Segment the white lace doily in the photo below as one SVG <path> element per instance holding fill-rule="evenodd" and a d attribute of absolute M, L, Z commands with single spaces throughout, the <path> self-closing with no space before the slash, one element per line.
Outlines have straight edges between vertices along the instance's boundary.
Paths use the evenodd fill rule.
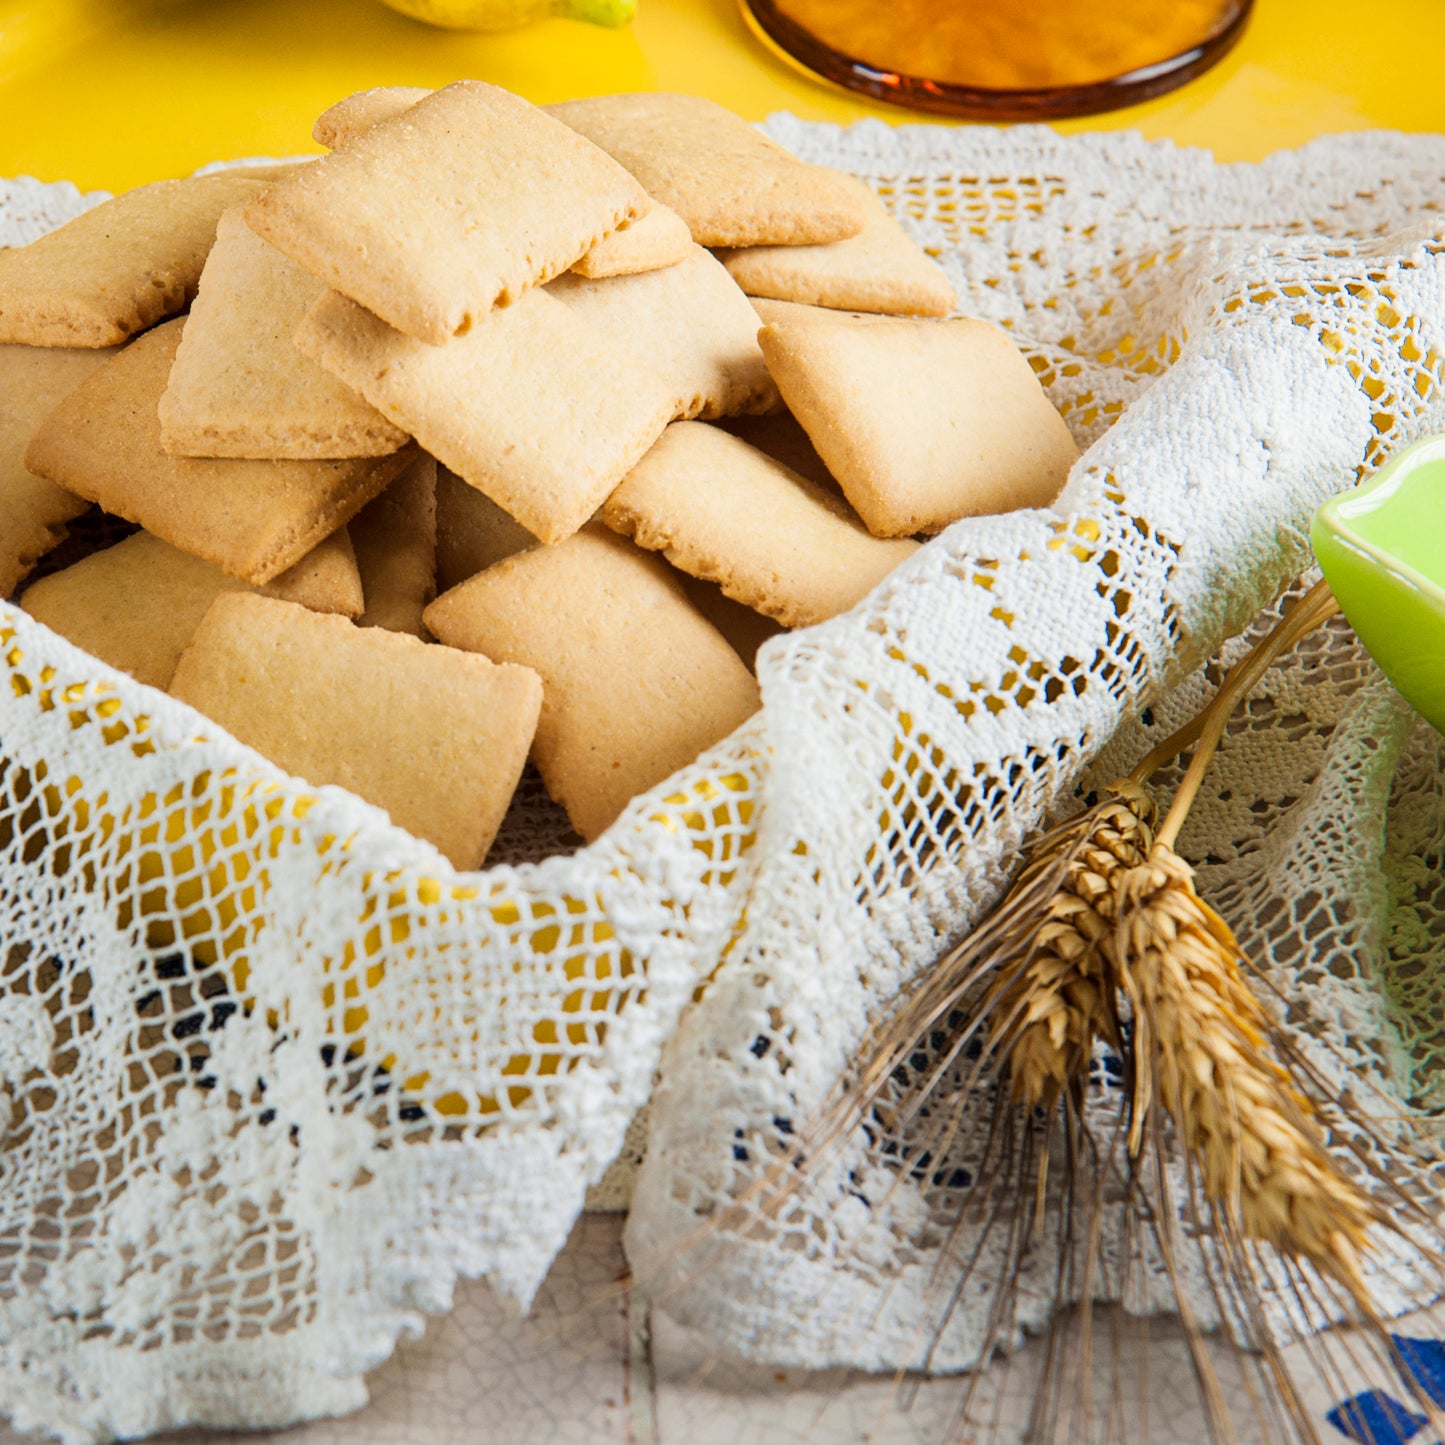
<path fill-rule="evenodd" d="M 464 876 L 352 795 L 288 778 L 187 709 L 91 660 L 8 605 L 0 605 L 0 928 L 6 987 L 0 1014 L 5 1139 L 0 1209 L 0 1408 L 77 1443 L 196 1422 L 260 1427 L 357 1406 L 370 1370 L 469 1274 L 525 1304 L 662 1068 L 629 1228 L 634 1257 L 657 1258 L 719 1212 L 829 1092 L 869 1019 L 997 896 L 1023 839 L 1205 695 L 1199 667 L 1306 568 L 1311 510 L 1406 442 L 1443 425 L 1445 139 L 1383 135 L 1336 137 L 1249 167 L 1125 135 L 1060 137 L 1042 128 L 825 127 L 775 117 L 770 133 L 805 156 L 862 174 L 941 261 L 967 310 L 1009 326 L 1087 451 L 1054 509 L 959 522 L 844 618 L 767 644 L 759 666 L 766 706 L 748 726 L 632 807 L 599 842 L 579 849 L 537 788 L 523 790 L 494 867 Z M 1182 845 L 1210 896 L 1281 984 L 1300 1042 L 1346 1085 L 1430 1107 L 1439 1093 L 1442 798 L 1438 741 L 1390 692 L 1341 626 L 1276 668 L 1230 737 Z M 733 1353 L 803 1365 L 914 1363 L 929 1333 L 951 1179 L 900 1177 L 896 1158 L 862 1140 L 787 1218 L 731 1231 L 711 1268 L 671 1284 L 667 1307 Z M 17 181 L 0 193 L 0 242 L 23 241 L 86 203 L 73 189 Z M 980 1324 L 966 1303 L 948 1318 L 933 1364 L 969 1364 Z M 1411 1300 L 1407 1262 L 1381 1283 L 1389 1307 Z"/>

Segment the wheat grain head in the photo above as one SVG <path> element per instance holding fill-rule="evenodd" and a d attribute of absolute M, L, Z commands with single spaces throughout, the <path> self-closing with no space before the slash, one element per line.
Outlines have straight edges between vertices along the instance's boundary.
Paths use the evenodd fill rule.
<path fill-rule="evenodd" d="M 1041 840 L 1014 892 L 1021 893 L 1032 875 L 1063 860 L 1059 881 L 1023 951 L 997 961 L 998 975 L 982 1010 L 990 1017 L 990 1045 L 1006 1061 L 1012 1099 L 1029 1107 L 1051 1108 L 1070 1084 L 1087 1074 L 1094 1044 L 1100 1037 L 1119 1047 L 1115 971 L 1105 948 L 1113 936 L 1117 878 L 1147 860 L 1152 841 L 1153 804 L 1141 787 L 1127 780 L 1115 785 L 1109 797 Z"/>
<path fill-rule="evenodd" d="M 1120 873 L 1116 880 L 1117 917 L 1107 949 L 1115 961 L 1118 987 L 1130 1003 L 1132 1093 L 1129 1150 L 1137 1158 L 1151 1110 L 1162 1105 L 1199 1174 L 1204 1196 L 1231 1229 L 1309 1263 L 1342 1285 L 1361 1306 L 1368 1302 L 1359 1264 L 1370 1226 L 1380 1220 L 1380 1210 L 1341 1170 L 1325 1146 L 1315 1109 L 1274 1056 L 1271 1038 L 1276 1026 L 1249 986 L 1240 966 L 1241 950 L 1228 926 L 1197 896 L 1192 870 L 1168 845 L 1156 843 L 1145 863 Z"/>

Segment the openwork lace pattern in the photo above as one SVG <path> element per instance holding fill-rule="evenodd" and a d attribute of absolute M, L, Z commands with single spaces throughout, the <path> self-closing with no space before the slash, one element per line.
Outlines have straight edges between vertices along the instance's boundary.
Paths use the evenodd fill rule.
<path fill-rule="evenodd" d="M 1126 135 L 1061 138 L 1048 131 L 810 126 L 779 116 L 770 133 L 803 156 L 862 174 L 947 269 L 967 310 L 1008 326 L 1087 451 L 1053 509 L 964 521 L 927 546 L 846 617 L 769 643 L 759 661 L 765 708 L 739 732 L 631 807 L 601 840 L 582 848 L 532 779 L 522 791 L 488 870 L 464 875 L 352 795 L 289 778 L 188 709 L 111 671 L 0 603 L 0 1408 L 78 1443 L 193 1423 L 272 1426 L 361 1404 L 365 1375 L 469 1274 L 525 1304 L 658 1079 L 629 1228 L 634 1253 L 656 1258 L 735 1202 L 832 1090 L 870 1019 L 999 895 L 1024 839 L 1142 751 L 1214 686 L 1219 648 L 1246 631 L 1310 563 L 1305 530 L 1313 507 L 1444 421 L 1445 141 L 1394 136 L 1341 137 L 1247 168 Z M 1338 625 L 1278 666 L 1233 729 L 1182 846 L 1212 897 L 1277 982 L 1302 1045 L 1352 1087 L 1428 1111 L 1441 1093 L 1439 868 L 1445 819 L 1437 748 Z M 804 1365 L 916 1363 L 928 1345 L 965 1160 L 920 1170 L 905 1140 L 870 1130 L 783 1216 L 731 1224 L 715 1265 L 671 1284 L 668 1307 L 735 1352 Z M 0 193 L 0 242 L 17 244 L 95 198 L 19 180 Z M 950 1314 L 931 1363 L 969 1364 L 980 1329 L 966 1306 Z"/>

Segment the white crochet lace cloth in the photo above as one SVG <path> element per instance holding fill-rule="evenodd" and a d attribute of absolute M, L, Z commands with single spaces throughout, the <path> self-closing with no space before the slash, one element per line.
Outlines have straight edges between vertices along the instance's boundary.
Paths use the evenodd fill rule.
<path fill-rule="evenodd" d="M 997 896 L 1024 839 L 1200 702 L 1215 677 L 1196 670 L 1307 568 L 1310 511 L 1411 439 L 1443 426 L 1445 139 L 1383 135 L 1339 137 L 1248 167 L 1124 135 L 1061 138 L 1044 129 L 825 128 L 776 117 L 768 128 L 797 152 L 865 176 L 950 272 L 966 310 L 1009 326 L 1087 451 L 1054 509 L 958 523 L 844 618 L 768 644 L 759 666 L 766 706 L 748 726 L 632 807 L 598 843 L 579 849 L 535 786 L 513 808 L 494 867 L 464 876 L 352 795 L 290 779 L 189 710 L 109 670 L 0 603 L 0 1126 L 0 1409 L 78 1443 L 197 1422 L 261 1427 L 358 1406 L 366 1374 L 471 1274 L 525 1305 L 661 1070 L 628 1233 L 635 1257 L 656 1258 L 720 1211 L 831 1090 L 869 1019 Z M 1427 1108 L 1440 1090 L 1444 805 L 1437 739 L 1394 696 L 1340 625 L 1276 668 L 1229 738 L 1181 845 L 1202 885 L 1291 999 L 1290 1024 L 1330 1076 Z M 732 1230 L 710 1268 L 671 1285 L 667 1307 L 732 1352 L 789 1363 L 882 1366 L 921 1359 L 940 1296 L 934 1273 L 954 1179 L 900 1177 L 887 1152 L 862 1139 L 787 1217 Z M 0 242 L 22 242 L 86 204 L 73 188 L 0 182 Z M 967 1302 L 948 1318 L 933 1364 L 969 1364 L 980 1324 Z M 1412 1297 L 1397 1269 L 1385 1284 L 1389 1306 Z M 1156 1279 L 1133 1306 L 1167 1305 Z"/>

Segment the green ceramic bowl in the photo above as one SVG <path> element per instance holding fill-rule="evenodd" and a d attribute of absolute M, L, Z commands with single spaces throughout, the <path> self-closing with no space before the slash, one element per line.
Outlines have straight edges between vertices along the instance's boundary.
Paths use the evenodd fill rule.
<path fill-rule="evenodd" d="M 1412 444 L 1359 487 L 1331 498 L 1316 512 L 1310 532 L 1314 550 L 1330 586 L 1361 641 L 1403 696 L 1443 734 L 1445 730 L 1445 436 L 1434 436 Z"/>

